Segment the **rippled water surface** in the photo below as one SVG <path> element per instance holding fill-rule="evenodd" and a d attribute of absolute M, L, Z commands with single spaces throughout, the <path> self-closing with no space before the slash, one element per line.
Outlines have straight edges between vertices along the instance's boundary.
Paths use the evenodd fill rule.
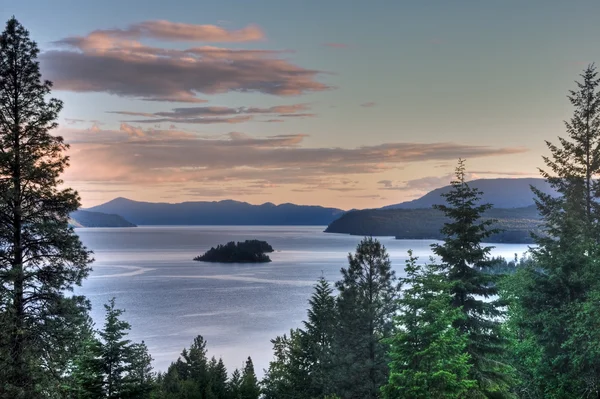
<path fill-rule="evenodd" d="M 89 297 L 93 306 L 92 315 L 98 327 L 103 323 L 103 303 L 116 296 L 118 307 L 126 309 L 125 318 L 132 324 L 131 339 L 146 342 L 155 360 L 154 367 L 163 371 L 196 336 L 201 333 L 208 342 L 208 355 L 222 358 L 230 370 L 241 365 L 247 356 L 252 356 L 258 374 L 262 375 L 272 357 L 270 339 L 300 325 L 305 316 L 307 304 L 314 283 L 321 274 L 334 283 L 339 277 L 339 269 L 345 266 L 347 254 L 354 250 L 361 237 L 322 233 L 325 227 L 239 227 L 223 226 L 165 227 L 161 226 L 126 229 L 104 229 L 82 228 L 77 231 L 85 245 L 95 253 L 94 271 L 77 291 Z M 277 251 L 270 255 L 272 262 L 267 264 L 219 264 L 194 262 L 193 257 L 218 244 L 248 239 L 266 240 Z M 435 241 L 381 238 L 389 253 L 394 267 L 401 275 L 407 249 L 411 249 L 425 261 L 431 254 L 429 245 Z M 496 245 L 493 254 L 511 258 L 526 251 L 527 245 Z"/>

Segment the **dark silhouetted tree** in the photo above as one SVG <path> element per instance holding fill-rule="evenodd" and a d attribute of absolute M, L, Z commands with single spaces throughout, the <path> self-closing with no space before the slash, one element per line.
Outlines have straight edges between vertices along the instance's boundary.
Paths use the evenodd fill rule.
<path fill-rule="evenodd" d="M 243 370 L 241 378 L 240 391 L 240 395 L 241 399 L 258 399 L 261 392 L 255 372 L 252 360 L 249 356 Z"/>
<path fill-rule="evenodd" d="M 0 383 L 2 395 L 12 398 L 34 398 L 48 394 L 48 390 L 64 374 L 62 369 L 73 356 L 73 348 L 79 345 L 79 330 L 85 322 L 85 314 L 88 306 L 83 297 L 70 297 L 66 295 L 73 286 L 79 284 L 88 274 L 91 257 L 69 225 L 69 214 L 79 207 L 79 197 L 72 189 L 57 189 L 62 183 L 60 176 L 68 165 L 68 158 L 62 154 L 68 147 L 63 138 L 49 134 L 57 125 L 56 120 L 63 104 L 57 99 L 48 99 L 51 89 L 51 82 L 41 80 L 37 45 L 29 37 L 29 32 L 12 17 L 0 37 L 0 321 L 2 332 L 0 343 Z"/>

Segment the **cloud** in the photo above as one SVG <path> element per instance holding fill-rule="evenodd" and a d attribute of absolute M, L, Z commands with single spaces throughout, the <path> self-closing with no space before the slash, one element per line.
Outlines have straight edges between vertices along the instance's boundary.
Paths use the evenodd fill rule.
<path fill-rule="evenodd" d="M 416 191 L 423 192 L 427 192 L 440 187 L 448 185 L 454 179 L 454 174 L 450 173 L 442 176 L 429 176 L 405 181 L 400 184 L 394 184 L 394 182 L 390 180 L 383 180 L 376 182 L 381 185 L 380 190 Z M 478 178 L 477 173 L 475 172 L 470 172 L 466 174 L 466 180 L 472 180 Z"/>
<path fill-rule="evenodd" d="M 361 107 L 371 108 L 369 107 L 373 107 L 377 104 L 374 102 L 366 102 L 361 104 L 360 103 Z"/>
<path fill-rule="evenodd" d="M 129 124 L 122 124 L 118 131 L 106 130 L 92 134 L 74 129 L 64 129 L 60 132 L 71 145 L 70 154 L 72 167 L 67 170 L 65 180 L 85 182 L 95 181 L 149 184 L 196 182 L 228 182 L 255 181 L 259 175 L 262 181 L 271 184 L 301 184 L 313 187 L 330 187 L 344 191 L 356 187 L 350 175 L 363 174 L 374 174 L 404 167 L 408 163 L 426 161 L 454 160 L 460 157 L 471 158 L 496 156 L 525 152 L 523 148 L 499 148 L 451 143 L 411 143 L 401 142 L 351 148 L 305 147 L 304 142 L 305 135 L 295 134 L 258 137 L 234 131 L 223 136 L 206 137 L 191 133 L 172 130 L 142 129 Z"/>
<path fill-rule="evenodd" d="M 273 106 L 265 108 L 257 107 L 243 107 L 235 108 L 219 106 L 196 107 L 176 108 L 168 112 L 157 112 L 153 113 L 122 111 L 108 111 L 111 113 L 128 116 L 138 116 L 156 119 L 148 119 L 129 121 L 136 123 L 156 123 L 169 122 L 199 124 L 222 123 L 236 123 L 245 122 L 251 120 L 255 114 L 269 114 L 280 113 L 277 117 L 312 117 L 317 115 L 310 113 L 297 113 L 310 109 L 307 104 L 294 104 L 290 105 Z M 218 117 L 237 115 L 229 118 L 218 118 Z"/>
<path fill-rule="evenodd" d="M 341 43 L 329 42 L 331 43 L 324 43 L 323 45 L 327 47 L 334 48 L 347 48 L 348 46 L 347 44 Z"/>
<path fill-rule="evenodd" d="M 282 96 L 288 96 L 331 89 L 331 87 L 316 80 L 322 71 L 300 67 L 280 58 L 279 54 L 287 51 L 230 49 L 207 46 L 184 49 L 164 48 L 148 46 L 135 39 L 146 38 L 173 40 L 218 40 L 240 41 L 244 38 L 259 38 L 257 31 L 249 28 L 234 33 L 218 27 L 209 28 L 205 25 L 172 24 L 165 21 L 153 21 L 130 26 L 125 29 L 103 30 L 94 31 L 86 36 L 71 36 L 54 43 L 62 48 L 46 51 L 40 55 L 45 78 L 53 81 L 55 89 L 77 92 L 104 92 L 120 96 L 141 98 L 145 100 L 195 103 L 207 101 L 197 98 L 198 93 L 210 94 L 232 92 L 258 92 Z"/>
<path fill-rule="evenodd" d="M 133 123 L 176 123 L 199 124 L 233 124 L 246 122 L 252 120 L 254 116 L 248 115 L 246 116 L 238 116 L 227 118 L 204 117 L 198 118 L 185 118 L 187 119 L 171 118 L 147 119 L 137 120 L 133 120 L 127 121 Z"/>
<path fill-rule="evenodd" d="M 508 176 L 538 176 L 540 172 L 536 171 L 531 172 L 511 171 L 474 171 L 470 173 L 475 177 L 478 175 L 487 175 Z"/>
<path fill-rule="evenodd" d="M 137 39 L 147 38 L 168 41 L 237 42 L 243 42 L 263 40 L 265 38 L 264 33 L 261 28 L 256 25 L 248 25 L 247 27 L 237 30 L 230 30 L 214 25 L 201 25 L 171 22 L 164 20 L 155 20 L 153 21 L 145 21 L 131 25 L 124 29 L 97 30 L 92 32 L 87 37 L 73 37 L 61 40 L 65 43 L 78 45 L 83 41 L 91 41 L 97 45 L 101 45 L 105 42 L 105 38 L 109 38 L 114 40 Z"/>
<path fill-rule="evenodd" d="M 287 113 L 289 114 L 279 114 L 278 117 L 290 118 L 293 117 L 303 118 L 308 117 L 314 117 L 317 115 L 313 113 L 305 113 L 295 114 L 291 114 Z"/>

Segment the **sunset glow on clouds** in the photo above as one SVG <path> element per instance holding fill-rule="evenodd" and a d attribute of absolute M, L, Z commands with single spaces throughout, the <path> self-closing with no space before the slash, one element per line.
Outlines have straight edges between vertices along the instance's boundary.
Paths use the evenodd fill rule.
<path fill-rule="evenodd" d="M 183 201 L 233 199 L 251 202 L 318 204 L 346 209 L 378 207 L 413 198 L 449 182 L 458 157 L 467 158 L 470 178 L 536 176 L 545 141 L 563 133 L 562 121 L 571 112 L 564 96 L 584 63 L 600 60 L 600 52 L 582 41 L 575 24 L 556 27 L 549 16 L 571 12 L 558 3 L 536 10 L 523 9 L 523 20 L 508 19 L 510 4 L 484 7 L 440 4 L 433 8 L 386 3 L 386 7 L 371 7 L 365 3 L 352 8 L 338 0 L 326 4 L 309 1 L 298 4 L 267 1 L 244 8 L 229 0 L 210 5 L 184 1 L 178 10 L 150 1 L 142 11 L 125 2 L 112 0 L 86 6 L 86 19 L 74 19 L 67 0 L 57 0 L 67 11 L 47 21 L 48 3 L 32 0 L 38 7 L 16 6 L 15 13 L 39 44 L 43 77 L 54 82 L 53 95 L 66 101 L 57 132 L 70 143 L 70 167 L 64 176 L 66 183 L 79 190 L 85 207 L 122 196 L 138 200 L 178 202 Z M 534 35 L 528 30 L 534 20 L 541 33 Z"/>

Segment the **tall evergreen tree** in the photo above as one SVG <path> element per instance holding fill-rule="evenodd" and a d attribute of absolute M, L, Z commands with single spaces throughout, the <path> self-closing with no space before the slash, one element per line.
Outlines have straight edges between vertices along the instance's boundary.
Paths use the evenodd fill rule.
<path fill-rule="evenodd" d="M 454 321 L 454 325 L 460 333 L 467 336 L 467 352 L 470 357 L 470 377 L 478 382 L 477 392 L 489 398 L 509 397 L 510 368 L 498 360 L 505 349 L 506 341 L 501 332 L 501 319 L 503 315 L 503 303 L 498 298 L 497 275 L 485 271 L 494 265 L 489 253 L 492 247 L 482 245 L 483 241 L 498 230 L 492 228 L 494 221 L 489 219 L 483 221 L 483 213 L 491 208 L 491 204 L 478 204 L 482 193 L 478 189 L 470 187 L 465 178 L 465 162 L 461 159 L 458 164 L 451 190 L 443 195 L 447 205 L 436 205 L 435 208 L 443 212 L 449 220 L 443 227 L 441 231 L 445 236 L 443 244 L 432 244 L 433 252 L 441 258 L 441 269 L 450 283 L 451 302 L 453 306 L 462 310 L 465 316 Z"/>
<path fill-rule="evenodd" d="M 217 361 L 214 357 L 211 360 L 209 367 L 210 380 L 211 384 L 211 390 L 213 394 L 216 398 L 222 399 L 228 399 L 229 393 L 227 382 L 228 375 L 227 374 L 227 370 L 221 358 Z"/>
<path fill-rule="evenodd" d="M 387 381 L 389 360 L 387 354 L 388 347 L 387 339 L 391 336 L 394 316 L 397 309 L 396 301 L 399 289 L 386 249 L 380 242 L 372 238 L 365 238 L 358 245 L 355 254 L 348 254 L 349 267 L 341 269 L 342 279 L 335 284 L 339 292 L 337 303 L 339 321 L 335 339 L 336 385 L 336 393 L 345 398 L 379 398 L 380 389 Z"/>
<path fill-rule="evenodd" d="M 306 348 L 310 386 L 310 397 L 320 398 L 328 394 L 332 393 L 333 351 L 333 343 L 337 320 L 335 298 L 333 295 L 333 289 L 324 277 L 320 277 L 314 288 L 314 292 L 309 301 L 308 320 L 303 322 L 304 326 L 303 338 L 302 342 Z"/>
<path fill-rule="evenodd" d="M 279 398 L 292 399 L 296 399 L 313 398 L 311 382 L 310 365 L 310 356 L 307 350 L 308 345 L 303 331 L 299 329 L 290 330 L 289 336 L 284 334 L 271 340 L 273 346 L 274 360 L 270 362 L 269 367 L 262 382 L 263 388 L 263 393 L 266 399 L 275 399 Z"/>
<path fill-rule="evenodd" d="M 390 342 L 390 373 L 389 382 L 382 390 L 386 399 L 412 398 L 416 399 L 443 398 L 463 398 L 469 390 L 475 386 L 475 381 L 469 379 L 469 356 L 466 352 L 467 339 L 465 335 L 461 335 L 453 325 L 456 320 L 464 316 L 460 308 L 451 307 L 450 285 L 445 277 L 429 265 L 423 266 L 417 264 L 417 259 L 409 250 L 409 256 L 404 269 L 406 277 L 400 279 L 404 289 L 399 303 L 400 313 L 395 319 L 396 331 Z"/>
<path fill-rule="evenodd" d="M 243 370 L 241 378 L 240 391 L 240 395 L 241 399 L 258 399 L 261 392 L 255 372 L 252 360 L 249 356 Z"/>
<path fill-rule="evenodd" d="M 12 398 L 34 398 L 45 395 L 41 382 L 49 376 L 61 376 L 56 359 L 68 355 L 77 342 L 74 335 L 81 324 L 88 305 L 82 297 L 68 297 L 64 294 L 88 275 L 91 257 L 68 224 L 69 214 L 79 208 L 79 197 L 73 190 L 56 188 L 61 184 L 60 175 L 68 165 L 68 158 L 62 154 L 69 147 L 61 137 L 50 135 L 63 104 L 57 99 L 47 99 L 52 85 L 47 81 L 42 81 L 37 57 L 39 50 L 23 26 L 13 16 L 0 37 L 0 321 L 3 333 L 0 342 L 0 384 L 2 395 Z"/>
<path fill-rule="evenodd" d="M 230 380 L 228 384 L 230 397 L 232 399 L 242 399 L 241 392 L 242 379 L 242 375 L 240 371 L 236 368 L 233 372 Z"/>
<path fill-rule="evenodd" d="M 144 341 L 140 343 L 133 343 L 128 349 L 128 372 L 126 380 L 126 398 L 147 398 L 155 385 L 155 377 L 152 366 L 152 358 Z"/>
<path fill-rule="evenodd" d="M 600 310 L 595 299 L 600 296 L 600 270 L 597 265 L 600 254 L 600 183 L 597 179 L 600 175 L 600 94 L 598 87 L 600 83 L 595 66 L 591 64 L 581 75 L 582 79 L 568 97 L 574 109 L 573 117 L 565 123 L 568 138 L 559 137 L 559 145 L 546 142 L 552 156 L 543 158 L 548 170 L 540 170 L 543 177 L 559 194 L 555 197 L 545 194 L 534 188 L 537 206 L 544 222 L 545 234 L 536 237 L 537 247 L 532 252 L 534 263 L 524 274 L 524 282 L 518 294 L 522 314 L 520 326 L 539 347 L 540 361 L 536 363 L 536 379 L 540 384 L 539 389 L 556 397 L 575 397 L 600 394 L 600 351 L 595 344 L 600 338 L 597 332 L 597 315 Z"/>
<path fill-rule="evenodd" d="M 101 350 L 102 367 L 103 371 L 105 392 L 108 399 L 117 399 L 121 397 L 125 391 L 126 379 L 126 375 L 128 371 L 128 357 L 130 350 L 131 341 L 126 338 L 130 325 L 126 321 L 119 319 L 124 311 L 115 307 L 115 298 L 112 298 L 109 303 L 104 305 L 106 312 L 105 323 L 103 329 L 98 332 L 102 341 L 100 350 Z"/>

